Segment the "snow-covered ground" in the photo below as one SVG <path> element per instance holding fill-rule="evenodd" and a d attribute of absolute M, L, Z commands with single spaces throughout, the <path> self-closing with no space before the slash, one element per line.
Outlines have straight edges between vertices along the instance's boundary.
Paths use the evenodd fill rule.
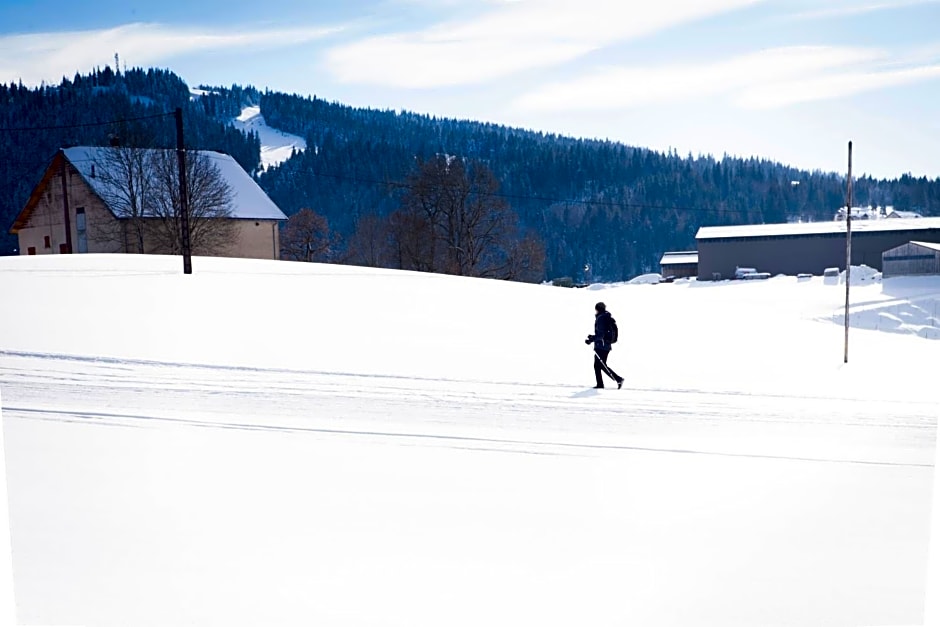
<path fill-rule="evenodd" d="M 0 259 L 0 373 L 19 619 L 25 623 L 107 625 L 722 625 L 918 625 L 923 615 L 938 399 L 934 367 L 939 343 L 920 330 L 937 326 L 940 279 L 896 279 L 854 287 L 851 364 L 842 365 L 842 327 L 832 322 L 844 294 L 841 287 L 783 277 L 760 282 L 618 286 L 602 292 L 335 266 L 197 258 L 192 276 L 181 276 L 179 258 L 132 256 L 49 256 Z M 583 343 L 597 298 L 605 300 L 622 330 L 610 364 L 628 379 L 623 390 L 592 391 L 591 352 Z M 870 324 L 878 308 L 909 326 Z"/>
<path fill-rule="evenodd" d="M 307 148 L 305 139 L 273 128 L 267 125 L 260 111 L 260 106 L 244 107 L 241 113 L 233 122 L 236 128 L 245 131 L 253 131 L 258 133 L 261 144 L 261 163 L 263 169 L 279 164 L 288 159 L 294 150 L 302 152 Z"/>

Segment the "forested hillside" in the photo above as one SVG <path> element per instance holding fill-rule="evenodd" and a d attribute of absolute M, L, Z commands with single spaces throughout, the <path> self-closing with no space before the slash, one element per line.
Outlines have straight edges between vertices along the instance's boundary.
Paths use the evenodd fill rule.
<path fill-rule="evenodd" d="M 289 213 L 303 206 L 322 212 L 341 233 L 349 232 L 358 218 L 373 213 L 386 214 L 398 206 L 402 190 L 397 185 L 413 168 L 416 161 L 442 153 L 485 162 L 497 175 L 502 193 L 525 224 L 543 236 L 547 251 L 547 276 L 580 276 L 589 265 L 594 278 L 620 279 L 657 268 L 660 254 L 667 250 L 694 248 L 694 234 L 700 225 L 786 221 L 790 218 L 829 220 L 844 201 L 844 177 L 827 173 L 810 173 L 764 160 L 752 159 L 699 157 L 665 154 L 612 142 L 566 138 L 476 122 L 442 119 L 409 113 L 357 109 L 313 98 L 267 93 L 261 96 L 261 111 L 270 125 L 305 137 L 310 150 L 263 174 L 260 180 L 273 199 Z M 856 202 L 886 204 L 930 214 L 940 211 L 940 181 L 906 177 L 893 181 L 857 180 Z"/>
<path fill-rule="evenodd" d="M 521 218 L 520 232 L 535 231 L 543 238 L 547 254 L 546 277 L 581 276 L 588 265 L 593 279 L 616 280 L 654 269 L 662 251 L 694 247 L 695 230 L 701 225 L 784 221 L 793 218 L 829 220 L 845 199 L 842 175 L 803 171 L 761 159 L 696 157 L 657 152 L 607 141 L 581 140 L 469 121 L 442 119 L 417 114 L 354 108 L 318 99 L 238 87 L 206 89 L 195 99 L 182 79 L 166 70 L 133 70 L 116 74 L 108 68 L 33 90 L 17 85 L 0 85 L 0 219 L 4 234 L 49 160 L 59 146 L 84 143 L 105 144 L 114 134 L 168 147 L 175 139 L 170 117 L 103 126 L 78 125 L 145 116 L 184 107 L 188 146 L 229 152 L 250 172 L 259 166 L 259 138 L 242 134 L 227 124 L 247 104 L 259 104 L 268 125 L 305 137 L 309 149 L 258 175 L 260 184 L 289 216 L 306 207 L 326 216 L 342 247 L 363 216 L 387 215 L 400 206 L 405 190 L 402 185 L 419 161 L 438 155 L 452 155 L 484 163 L 497 175 L 501 195 Z M 856 204 L 887 204 L 932 215 L 940 213 L 940 179 L 904 177 L 889 182 L 864 178 L 856 182 Z M 16 238 L 0 236 L 0 253 L 13 253 Z M 10 130 L 70 126 L 66 129 Z"/>

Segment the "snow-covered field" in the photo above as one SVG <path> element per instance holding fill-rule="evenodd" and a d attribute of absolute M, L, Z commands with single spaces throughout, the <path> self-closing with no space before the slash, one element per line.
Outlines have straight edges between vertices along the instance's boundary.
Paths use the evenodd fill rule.
<path fill-rule="evenodd" d="M 940 279 L 894 280 L 854 287 L 853 329 L 850 365 L 842 365 L 842 327 L 832 321 L 844 294 L 841 287 L 783 277 L 760 282 L 620 286 L 601 290 L 575 290 L 346 267 L 198 258 L 193 276 L 182 277 L 178 257 L 76 256 L 0 258 L 0 372 L 19 621 L 26 623 L 106 625 L 716 625 L 916 625 L 922 622 L 939 390 L 933 365 L 940 345 L 925 329 L 937 326 Z M 591 352 L 583 343 L 597 299 L 605 300 L 622 330 L 610 364 L 628 379 L 623 390 L 592 391 Z M 874 325 L 879 308 L 903 324 Z"/>
<path fill-rule="evenodd" d="M 260 111 L 260 106 L 250 106 L 244 108 L 241 113 L 233 122 L 235 127 L 245 132 L 252 131 L 258 133 L 261 144 L 261 159 L 262 169 L 277 165 L 288 159 L 295 149 L 300 152 L 307 150 L 306 142 L 304 138 L 281 131 L 268 126 Z"/>

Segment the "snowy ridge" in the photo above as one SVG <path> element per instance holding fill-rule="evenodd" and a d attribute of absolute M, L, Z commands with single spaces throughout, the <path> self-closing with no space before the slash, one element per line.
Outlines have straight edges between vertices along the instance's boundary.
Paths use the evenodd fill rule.
<path fill-rule="evenodd" d="M 833 323 L 845 291 L 820 279 L 615 286 L 602 293 L 621 330 L 610 364 L 628 379 L 623 390 L 592 391 L 591 352 L 584 344 L 598 292 L 392 271 L 267 261 L 195 258 L 193 276 L 183 277 L 176 257 L 65 255 L 0 259 L 0 291 L 21 295 L 15 307 L 0 308 L 0 369 L 19 619 L 26 624 L 160 625 L 164 624 L 505 625 L 779 626 L 801 624 L 914 625 L 922 619 L 938 397 L 932 369 L 938 343 L 914 335 L 854 329 L 851 364 L 841 365 L 842 327 Z M 890 280 L 853 288 L 852 316 L 875 305 L 927 308 L 940 300 L 940 278 Z M 195 314 L 181 321 L 181 302 Z M 70 303 L 65 327 L 60 302 Z"/>
<path fill-rule="evenodd" d="M 281 131 L 268 126 L 261 114 L 259 106 L 249 106 L 244 108 L 241 113 L 233 122 L 235 127 L 246 132 L 253 131 L 258 133 L 261 144 L 261 166 L 264 170 L 287 160 L 295 150 L 302 152 L 308 147 L 304 138 Z"/>

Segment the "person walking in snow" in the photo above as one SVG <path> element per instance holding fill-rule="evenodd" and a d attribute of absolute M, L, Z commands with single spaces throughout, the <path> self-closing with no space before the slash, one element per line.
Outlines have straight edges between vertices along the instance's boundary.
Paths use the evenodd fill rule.
<path fill-rule="evenodd" d="M 607 310 L 605 303 L 599 301 L 595 307 L 595 316 L 594 333 L 588 336 L 584 343 L 594 345 L 594 369 L 596 381 L 595 389 L 604 389 L 602 374 L 605 373 L 617 383 L 618 390 L 622 387 L 624 379 L 615 373 L 607 364 L 607 359 L 612 349 L 612 344 L 618 341 L 618 330 L 615 320 Z"/>

